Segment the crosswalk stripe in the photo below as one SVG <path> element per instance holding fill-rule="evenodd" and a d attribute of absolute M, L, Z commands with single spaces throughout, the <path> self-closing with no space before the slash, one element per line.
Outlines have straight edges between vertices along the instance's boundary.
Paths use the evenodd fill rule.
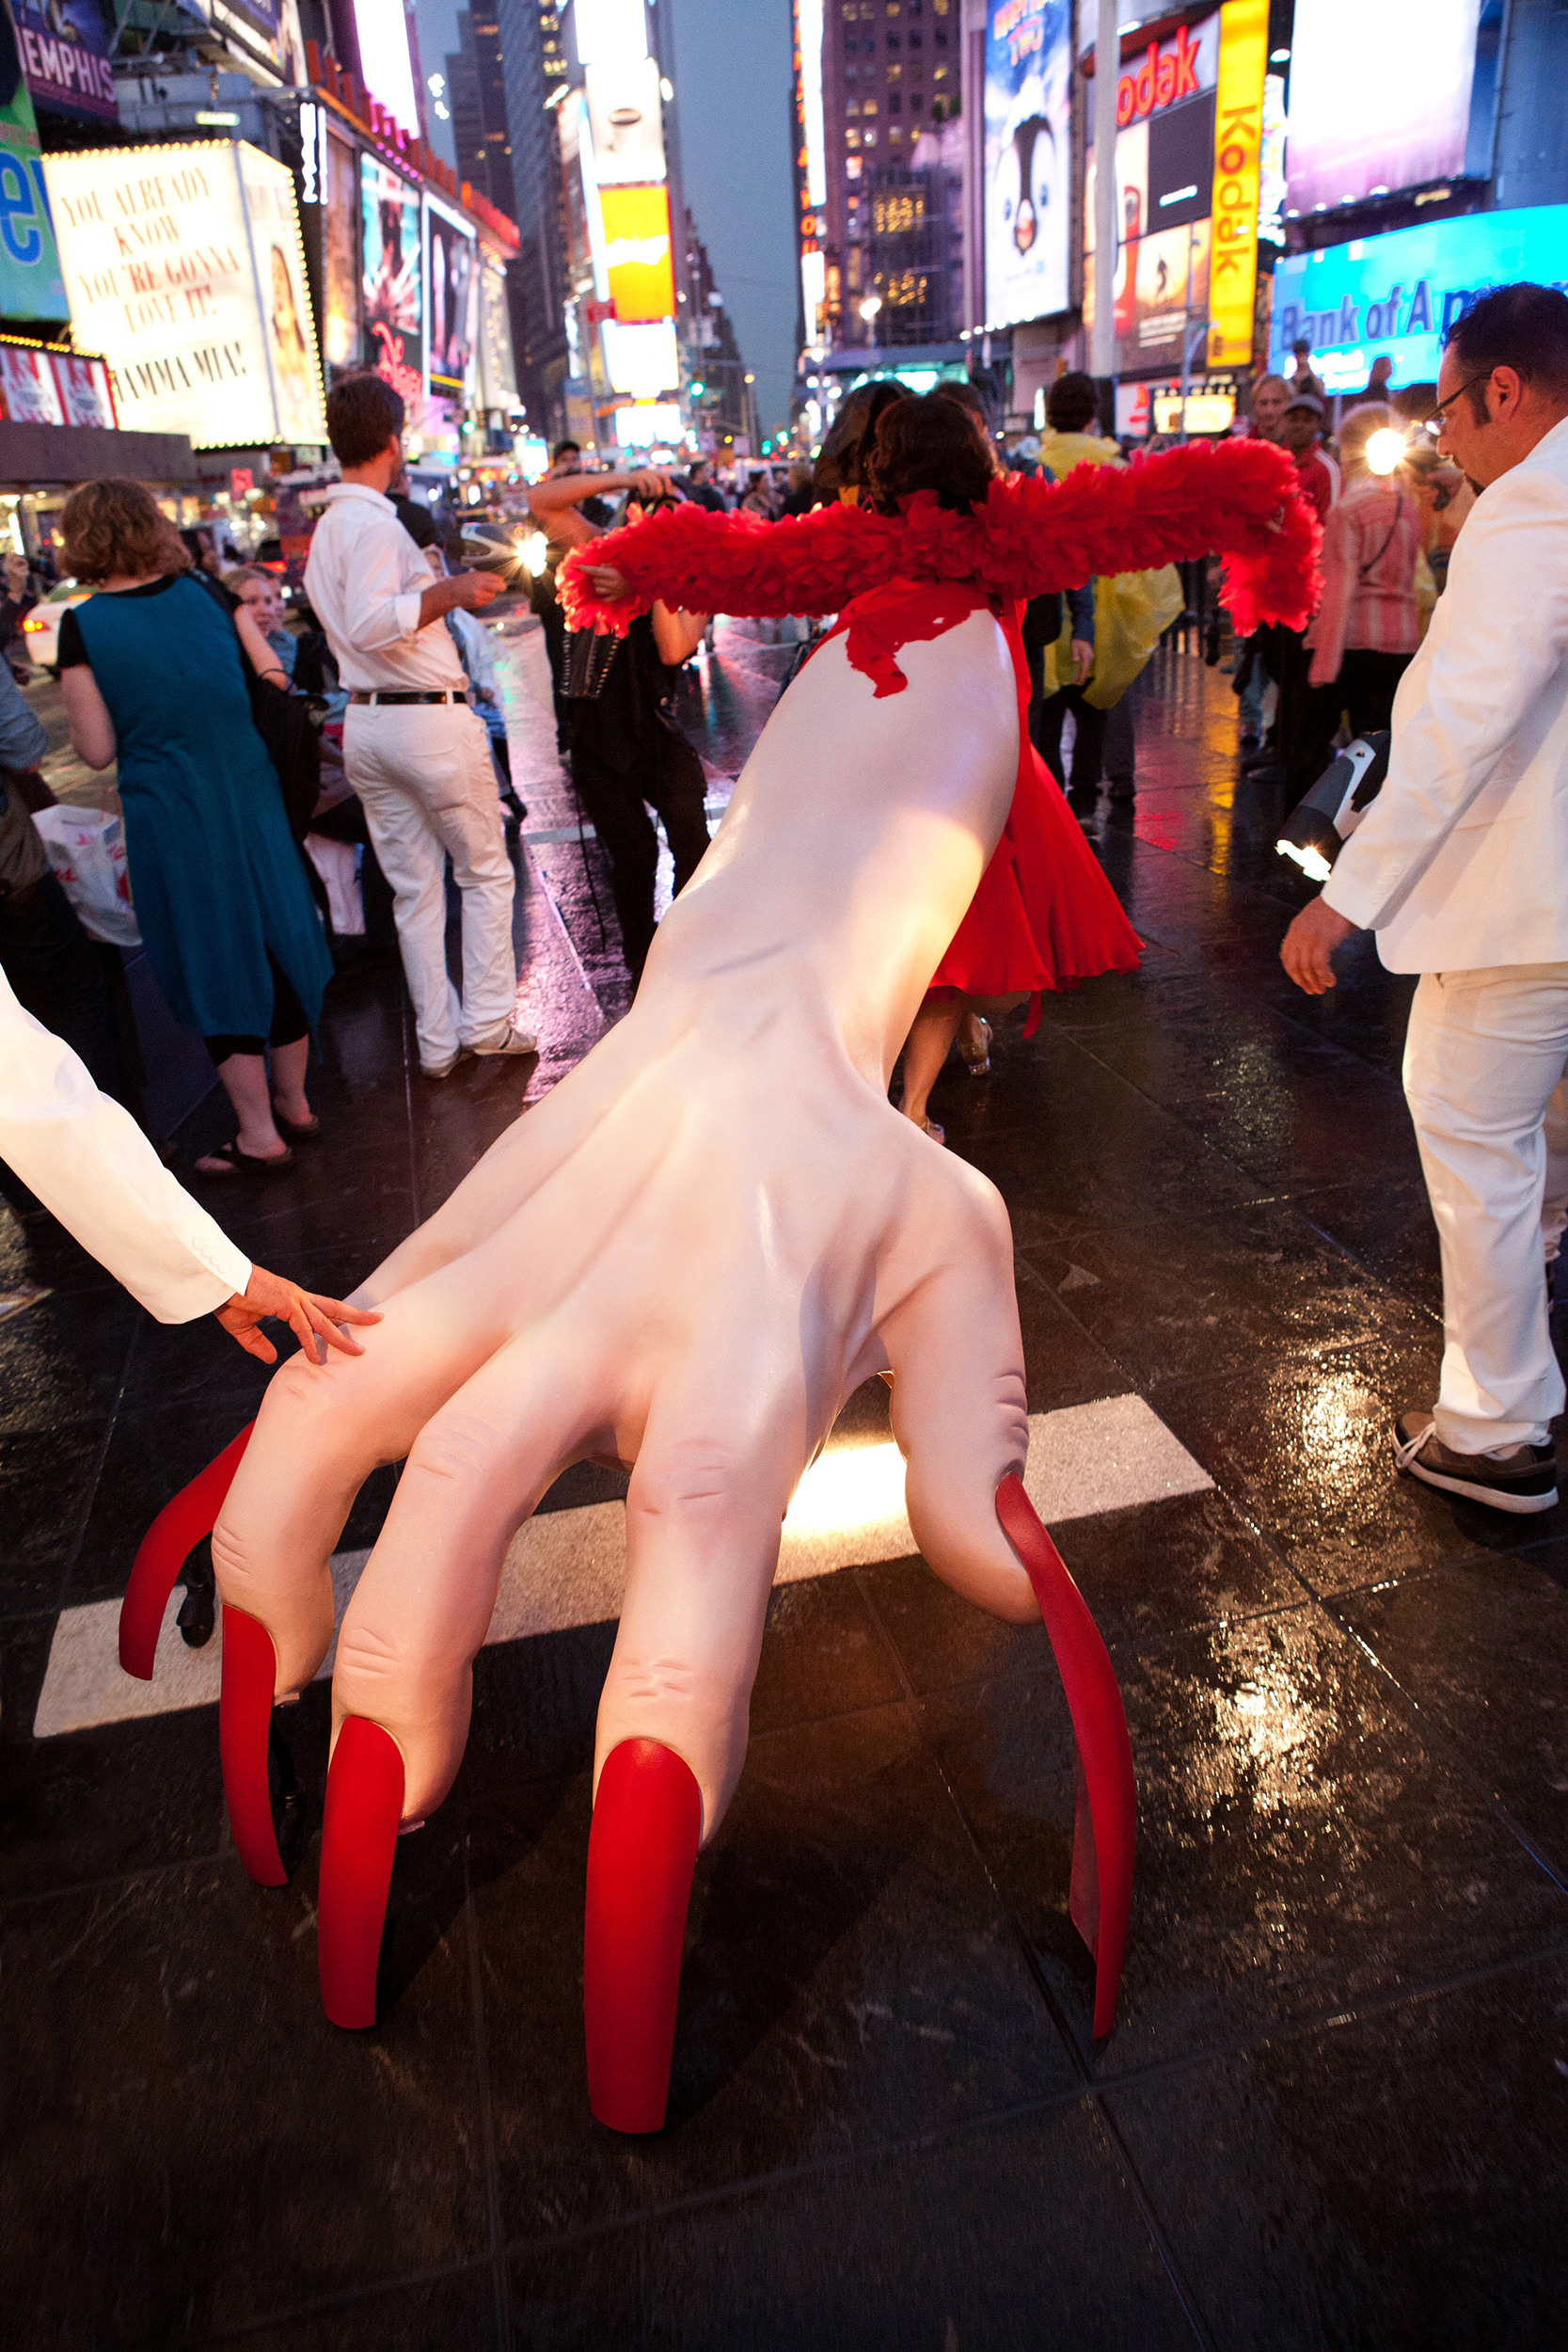
<path fill-rule="evenodd" d="M 1026 1487 L 1041 1517 L 1052 1526 L 1207 1488 L 1213 1482 L 1141 1397 L 1128 1395 L 1031 1417 Z M 220 1636 L 198 1651 L 186 1647 L 174 1623 L 182 1594 L 177 1587 L 166 1612 L 150 1683 L 125 1676 L 118 1658 L 118 1599 L 68 1608 L 58 1618 L 33 1727 L 39 1739 L 216 1703 L 219 1686 Z M 625 1507 L 614 1502 L 538 1514 L 517 1532 L 506 1555 L 486 1645 L 610 1621 L 618 1616 L 625 1580 Z M 905 1512 L 903 1463 L 894 1444 L 832 1447 L 804 1476 L 784 1523 L 777 1582 L 787 1582 L 911 1555 L 917 1549 Z M 338 1624 L 370 1553 L 358 1549 L 334 1554 L 331 1564 Z M 331 1674 L 335 1642 L 316 1678 Z"/>

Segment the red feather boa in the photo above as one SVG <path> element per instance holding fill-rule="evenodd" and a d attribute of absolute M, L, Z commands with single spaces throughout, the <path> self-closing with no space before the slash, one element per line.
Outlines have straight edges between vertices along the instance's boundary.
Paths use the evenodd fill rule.
<path fill-rule="evenodd" d="M 1268 621 L 1304 628 L 1320 591 L 1320 527 L 1287 453 L 1262 441 L 1230 440 L 1212 447 L 1199 443 L 1120 466 L 1080 465 L 1059 485 L 1007 475 L 993 481 L 985 511 L 966 516 L 941 509 L 932 491 L 916 491 L 897 516 L 838 505 L 772 524 L 744 514 L 715 515 L 691 503 L 641 519 L 571 554 L 560 569 L 562 597 L 569 626 L 624 633 L 633 616 L 659 597 L 673 607 L 756 617 L 839 612 L 859 594 L 896 578 L 972 580 L 982 591 L 1014 600 L 1079 585 L 1093 576 L 1144 570 L 1215 551 L 1227 558 L 1221 594 L 1242 636 Z M 633 593 L 612 604 L 597 598 L 583 573 L 587 564 L 613 565 Z"/>

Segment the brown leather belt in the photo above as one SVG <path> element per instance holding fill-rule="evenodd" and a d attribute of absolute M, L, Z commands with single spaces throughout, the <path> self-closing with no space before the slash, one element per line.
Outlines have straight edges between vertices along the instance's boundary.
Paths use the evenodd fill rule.
<path fill-rule="evenodd" d="M 467 699 L 466 692 L 459 690 L 427 690 L 373 691 L 353 690 L 350 699 L 355 706 L 397 705 L 464 704 Z"/>

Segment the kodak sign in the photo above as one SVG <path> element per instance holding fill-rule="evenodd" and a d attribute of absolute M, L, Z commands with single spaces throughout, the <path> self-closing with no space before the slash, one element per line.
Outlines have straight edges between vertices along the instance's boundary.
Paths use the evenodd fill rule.
<path fill-rule="evenodd" d="M 1150 43 L 1140 68 L 1118 78 L 1117 99 L 1117 122 L 1119 130 L 1185 98 L 1199 95 L 1198 65 L 1199 49 L 1185 25 L 1180 28 L 1174 41 L 1163 55 L 1158 44 Z"/>
<path fill-rule="evenodd" d="M 1208 361 L 1211 367 L 1251 364 L 1253 341 L 1263 88 L 1267 47 L 1268 0 L 1225 0 L 1221 10 L 1216 97 Z"/>

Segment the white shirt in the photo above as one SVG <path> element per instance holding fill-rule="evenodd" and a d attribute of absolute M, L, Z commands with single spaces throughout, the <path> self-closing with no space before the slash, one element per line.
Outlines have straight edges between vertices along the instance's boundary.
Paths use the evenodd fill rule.
<path fill-rule="evenodd" d="M 1384 787 L 1336 863 L 1323 897 L 1353 924 L 1376 930 L 1380 957 L 1390 970 L 1425 973 L 1568 961 L 1568 419 L 1480 496 L 1454 545 L 1446 592 L 1438 600 L 1428 634 L 1400 682 L 1393 707 L 1391 757 Z"/>
<path fill-rule="evenodd" d="M 252 1265 L 212 1218 L 181 1186 L 126 1110 L 98 1090 L 78 1057 L 24 1009 L 0 974 L 0 1155 L 86 1248 L 161 1323 L 181 1323 L 214 1310 L 246 1288 Z"/>
<path fill-rule="evenodd" d="M 444 689 L 465 692 L 467 683 L 452 640 L 439 618 L 421 630 L 419 621 L 420 597 L 434 583 L 430 566 L 386 498 L 363 484 L 339 483 L 326 490 L 326 508 L 312 535 L 305 578 L 306 594 L 328 640 L 343 687 L 352 691 Z"/>

